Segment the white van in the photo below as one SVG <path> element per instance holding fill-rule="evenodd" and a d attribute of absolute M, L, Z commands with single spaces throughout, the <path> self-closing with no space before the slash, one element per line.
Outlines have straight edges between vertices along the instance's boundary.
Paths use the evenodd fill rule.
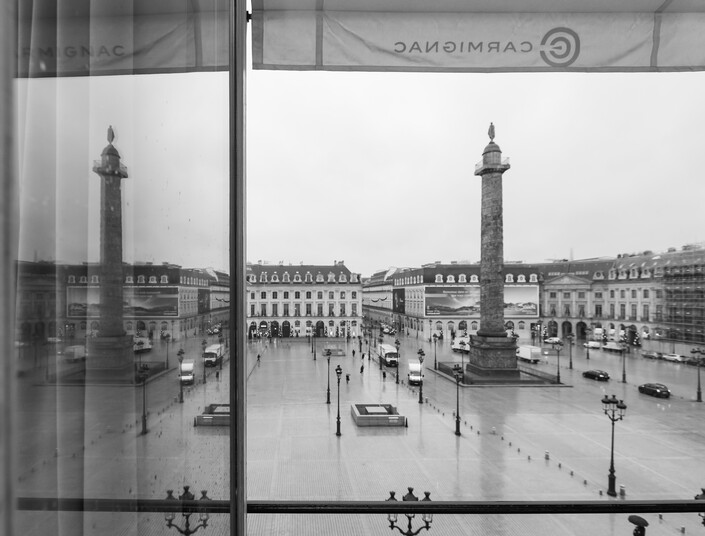
<path fill-rule="evenodd" d="M 409 385 L 421 385 L 423 377 L 422 372 L 422 367 L 420 363 L 411 362 L 407 365 L 409 370 L 407 377 Z"/>
<path fill-rule="evenodd" d="M 541 362 L 541 350 L 539 347 L 526 345 L 527 346 L 519 346 L 516 351 L 517 359 L 527 362 L 535 364 Z"/>
<path fill-rule="evenodd" d="M 456 336 L 451 345 L 452 351 L 456 352 L 469 353 L 470 343 L 470 338 L 466 336 Z"/>
<path fill-rule="evenodd" d="M 195 364 L 193 360 L 184 360 L 180 365 L 179 376 L 180 383 L 184 385 L 189 385 L 194 383 L 194 373 Z"/>
<path fill-rule="evenodd" d="M 398 353 L 395 347 L 391 345 L 387 344 L 378 344 L 377 350 L 378 358 L 387 366 L 398 366 Z"/>

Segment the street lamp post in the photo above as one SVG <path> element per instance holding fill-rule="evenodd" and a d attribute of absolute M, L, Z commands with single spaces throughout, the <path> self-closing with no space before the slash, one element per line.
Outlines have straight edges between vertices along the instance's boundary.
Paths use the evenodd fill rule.
<path fill-rule="evenodd" d="M 185 536 L 189 536 L 197 532 L 200 528 L 204 528 L 208 526 L 209 513 L 203 508 L 183 505 L 181 508 L 182 516 L 185 522 L 185 527 L 182 528 L 173 523 L 175 516 L 174 510 L 165 513 L 166 526 L 169 528 L 174 528 L 181 534 Z M 184 493 L 177 499 L 181 501 L 194 501 L 195 497 L 189 490 L 190 486 L 184 486 Z M 199 512 L 199 523 L 191 529 L 190 524 L 190 517 L 194 512 Z M 178 501 L 173 495 L 173 490 L 167 490 L 167 495 L 166 500 L 171 501 Z M 207 490 L 201 490 L 202 496 L 198 501 L 207 501 L 211 500 L 207 495 Z"/>
<path fill-rule="evenodd" d="M 335 370 L 337 378 L 337 421 L 336 436 L 341 436 L 340 425 L 341 420 L 340 417 L 340 384 L 342 373 L 342 369 L 340 365 L 338 365 Z"/>
<path fill-rule="evenodd" d="M 626 376 L 625 352 L 625 348 L 623 344 L 621 348 L 622 366 L 622 383 L 627 383 Z"/>
<path fill-rule="evenodd" d="M 325 352 L 325 356 L 327 360 L 328 378 L 328 383 L 326 401 L 327 404 L 330 404 L 330 364 L 331 350 L 326 348 Z"/>
<path fill-rule="evenodd" d="M 378 355 L 380 371 L 384 370 L 383 369 L 383 364 L 382 362 L 383 360 L 381 355 Z M 383 338 L 381 334 L 378 339 L 379 344 L 382 344 L 383 342 Z"/>
<path fill-rule="evenodd" d="M 139 375 L 142 381 L 143 402 L 142 421 L 142 426 L 141 435 L 145 435 L 148 432 L 147 427 L 146 404 L 146 388 L 148 373 L 143 372 Z"/>
<path fill-rule="evenodd" d="M 567 337 L 569 346 L 569 369 L 573 369 L 572 352 L 573 338 L 574 338 L 573 334 L 569 334 Z"/>
<path fill-rule="evenodd" d="M 396 380 L 396 384 L 399 384 L 399 370 L 400 356 L 399 352 L 400 346 L 400 342 L 398 338 L 395 340 L 395 344 L 397 351 L 397 363 Z"/>
<path fill-rule="evenodd" d="M 556 351 L 557 359 L 557 366 L 556 383 L 559 384 L 561 383 L 560 378 L 560 352 L 562 343 L 558 342 L 560 343 L 552 343 L 552 348 Z"/>
<path fill-rule="evenodd" d="M 412 521 L 416 515 L 414 514 L 404 513 L 408 521 L 408 526 L 406 530 L 396 525 L 398 518 L 398 514 L 394 512 L 387 515 L 391 530 L 397 529 L 403 536 L 415 536 L 421 532 L 421 530 L 428 530 L 433 519 L 433 515 L 429 513 L 423 513 L 421 517 L 424 524 L 416 530 L 412 530 Z M 418 501 L 419 499 L 413 493 L 413 488 L 408 486 L 408 493 L 402 497 L 402 501 Z M 392 502 L 397 502 L 394 491 L 390 491 L 390 497 L 386 500 Z M 431 501 L 429 491 L 424 492 L 425 497 L 421 502 Z"/>
<path fill-rule="evenodd" d="M 464 375 L 464 351 L 467 344 L 464 340 L 459 341 L 459 342 L 461 357 L 461 370 Z"/>
<path fill-rule="evenodd" d="M 437 370 L 437 354 L 436 350 L 437 342 L 437 338 L 438 338 L 436 334 L 433 334 L 434 350 L 434 370 Z"/>
<path fill-rule="evenodd" d="M 202 359 L 203 371 L 203 382 L 205 385 L 206 381 L 206 372 L 205 359 Z M 206 339 L 203 339 L 202 341 L 203 355 L 205 352 L 205 350 L 208 344 Z"/>
<path fill-rule="evenodd" d="M 313 360 L 316 360 L 317 358 L 317 344 L 316 335 L 314 332 L 313 339 Z"/>
<path fill-rule="evenodd" d="M 691 354 L 699 354 L 699 357 L 697 357 L 697 383 L 696 402 L 702 402 L 701 381 L 700 371 L 702 360 L 702 356 L 705 355 L 705 350 L 701 350 L 699 347 L 691 350 Z"/>
<path fill-rule="evenodd" d="M 459 365 L 456 364 L 453 368 L 454 370 L 454 375 L 456 382 L 456 423 L 455 436 L 461 436 L 460 429 L 459 401 L 459 386 L 461 379 L 463 375 Z"/>
<path fill-rule="evenodd" d="M 592 329 L 588 328 L 585 330 L 586 334 L 586 360 L 590 360 L 590 348 L 589 344 L 591 339 L 590 338 L 590 334 L 592 331 Z"/>
<path fill-rule="evenodd" d="M 616 476 L 615 478 L 614 459 L 614 425 L 617 420 L 622 420 L 626 411 L 627 407 L 620 399 L 619 402 L 614 394 L 611 398 L 605 395 L 602 401 L 604 413 L 607 415 L 610 420 L 612 425 L 611 436 L 611 456 L 609 473 L 608 478 L 608 489 L 607 494 L 613 497 L 617 495 L 615 486 Z"/>
<path fill-rule="evenodd" d="M 177 355 L 179 363 L 179 384 L 180 388 L 179 397 L 179 403 L 183 403 L 183 383 L 181 379 L 181 365 L 183 361 L 183 359 L 184 351 L 182 347 L 177 353 Z"/>
<path fill-rule="evenodd" d="M 165 368 L 168 372 L 169 366 L 169 346 L 170 338 L 171 338 L 169 334 L 165 337 L 166 343 L 166 351 Z"/>
<path fill-rule="evenodd" d="M 419 385 L 419 404 L 423 404 L 423 381 L 424 383 L 423 374 L 423 364 L 425 353 L 422 348 L 417 351 L 421 370 L 421 377 Z"/>

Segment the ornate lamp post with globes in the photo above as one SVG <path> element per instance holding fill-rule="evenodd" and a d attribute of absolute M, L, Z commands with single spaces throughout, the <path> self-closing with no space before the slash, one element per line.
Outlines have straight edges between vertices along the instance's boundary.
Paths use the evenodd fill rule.
<path fill-rule="evenodd" d="M 429 530 L 433 519 L 433 515 L 429 513 L 424 513 L 420 516 L 424 524 L 414 531 L 412 528 L 412 521 L 416 515 L 414 514 L 404 513 L 408 521 L 408 526 L 406 530 L 396 525 L 398 517 L 398 513 L 394 512 L 387 515 L 390 525 L 390 529 L 393 530 L 395 529 L 405 536 L 416 536 L 423 530 Z M 402 497 L 402 501 L 418 501 L 419 499 L 413 493 L 413 488 L 408 486 L 408 493 Z M 386 501 L 393 502 L 397 502 L 394 491 L 390 491 L 390 496 Z M 431 501 L 429 491 L 424 492 L 425 498 L 420 502 Z"/>
<path fill-rule="evenodd" d="M 399 384 L 399 370 L 400 364 L 399 366 L 400 360 L 400 356 L 399 352 L 400 346 L 400 342 L 398 338 L 397 338 L 394 343 L 397 350 L 397 361 L 396 380 L 396 384 Z"/>
<path fill-rule="evenodd" d="M 417 353 L 418 353 L 418 357 L 421 367 L 421 377 L 419 385 L 419 404 L 423 404 L 423 381 L 424 383 L 423 374 L 423 364 L 425 353 L 423 349 L 419 349 Z"/>
<path fill-rule="evenodd" d="M 185 501 L 194 502 L 195 496 L 189 490 L 190 486 L 184 486 L 184 493 L 178 497 L 178 500 L 182 502 L 181 510 L 185 523 L 184 529 L 173 523 L 176 514 L 172 511 L 165 513 L 166 527 L 175 529 L 181 534 L 185 536 L 190 536 L 200 529 L 208 526 L 209 515 L 205 508 L 199 508 L 199 506 L 188 506 L 183 504 Z M 190 516 L 197 511 L 199 514 L 199 523 L 192 528 L 190 526 Z M 198 502 L 204 506 L 206 503 L 200 501 L 210 501 L 206 490 L 201 490 L 202 495 Z M 167 494 L 166 501 L 178 501 L 173 495 L 173 490 L 167 490 Z"/>
<path fill-rule="evenodd" d="M 341 420 L 340 417 L 340 384 L 342 373 L 342 369 L 340 365 L 338 365 L 335 370 L 337 378 L 337 387 L 338 385 L 337 392 L 337 423 L 336 436 L 341 436 L 340 425 Z"/>
<path fill-rule="evenodd" d="M 701 381 L 700 370 L 703 358 L 702 356 L 705 355 L 705 350 L 703 350 L 698 347 L 691 350 L 691 354 L 700 354 L 697 358 L 697 383 L 696 402 L 702 402 Z"/>
<path fill-rule="evenodd" d="M 326 403 L 328 404 L 332 403 L 330 401 L 330 366 L 331 350 L 326 348 L 325 352 L 325 356 L 327 360 L 328 376 L 328 383 L 327 390 Z"/>
<path fill-rule="evenodd" d="M 437 370 L 437 355 L 436 348 L 438 336 L 434 332 L 433 336 L 434 348 L 434 370 Z"/>
<path fill-rule="evenodd" d="M 614 425 L 617 420 L 622 420 L 626 411 L 627 407 L 621 399 L 619 402 L 614 394 L 611 398 L 605 395 L 602 401 L 604 413 L 607 415 L 610 420 L 612 425 L 611 436 L 611 456 L 608 480 L 608 489 L 607 494 L 613 497 L 617 495 L 615 487 L 615 481 L 616 481 L 614 465 Z"/>
<path fill-rule="evenodd" d="M 181 364 L 183 363 L 183 359 L 184 351 L 182 347 L 177 353 L 177 355 L 179 363 L 179 384 L 180 388 L 179 397 L 179 403 L 183 403 L 183 383 L 181 379 Z"/>
<path fill-rule="evenodd" d="M 453 368 L 454 372 L 454 376 L 456 381 L 456 423 L 455 436 L 461 436 L 460 429 L 459 401 L 459 386 L 461 379 L 463 375 L 462 370 L 460 366 L 456 364 Z"/>

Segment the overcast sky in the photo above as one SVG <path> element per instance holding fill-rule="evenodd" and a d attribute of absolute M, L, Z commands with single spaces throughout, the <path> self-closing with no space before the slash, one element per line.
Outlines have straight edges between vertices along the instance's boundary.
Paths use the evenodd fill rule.
<path fill-rule="evenodd" d="M 701 163 L 705 73 L 641 74 L 422 74 L 257 71 L 248 73 L 247 118 L 248 260 L 308 264 L 344 260 L 349 269 L 365 276 L 390 266 L 417 266 L 431 261 L 480 260 L 480 179 L 473 170 L 488 142 L 487 127 L 494 121 L 497 143 L 512 165 L 504 175 L 504 260 L 536 262 L 559 258 L 584 258 L 674 247 L 705 240 L 703 228 L 705 188 Z M 227 270 L 228 140 L 227 74 L 213 73 L 18 81 L 21 200 L 20 259 L 97 260 L 99 179 L 90 169 L 106 144 L 107 125 L 115 128 L 115 143 L 131 176 L 123 182 L 125 261 L 166 262 Z"/>

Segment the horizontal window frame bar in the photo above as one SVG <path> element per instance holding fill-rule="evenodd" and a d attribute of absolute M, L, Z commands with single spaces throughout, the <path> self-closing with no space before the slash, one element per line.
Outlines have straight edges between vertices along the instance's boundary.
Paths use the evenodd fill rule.
<path fill-rule="evenodd" d="M 424 501 L 412 502 L 396 501 L 281 501 L 255 500 L 247 501 L 247 514 L 364 514 L 411 513 L 452 514 L 510 514 L 514 515 L 539 514 L 610 514 L 633 513 L 705 513 L 705 500 L 666 500 L 646 501 L 621 499 L 617 501 L 476 501 Z M 28 511 L 145 512 L 157 512 L 230 514 L 230 500 L 208 500 L 178 501 L 162 499 L 99 499 L 20 497 L 17 501 L 18 510 Z"/>

